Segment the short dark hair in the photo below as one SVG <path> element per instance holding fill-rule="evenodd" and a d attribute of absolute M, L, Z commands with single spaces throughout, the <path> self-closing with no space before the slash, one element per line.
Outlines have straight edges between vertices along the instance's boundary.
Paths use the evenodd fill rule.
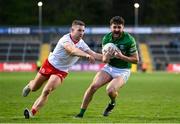
<path fill-rule="evenodd" d="M 124 25 L 125 21 L 123 18 L 124 17 L 117 16 L 113 16 L 115 17 L 112 17 L 110 21 L 110 25 L 115 24 L 120 24 Z"/>
<path fill-rule="evenodd" d="M 83 21 L 79 20 L 75 20 L 72 22 L 72 26 L 77 25 L 85 26 L 85 23 Z"/>

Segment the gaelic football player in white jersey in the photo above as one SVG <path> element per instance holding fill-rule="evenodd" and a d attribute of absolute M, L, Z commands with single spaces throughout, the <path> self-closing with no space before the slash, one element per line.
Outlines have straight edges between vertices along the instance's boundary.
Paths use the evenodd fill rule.
<path fill-rule="evenodd" d="M 61 84 L 62 84 L 63 80 L 68 74 L 68 70 L 71 66 L 77 62 L 80 57 L 83 57 L 88 59 L 90 63 L 94 63 L 96 59 L 97 60 L 102 60 L 102 55 L 91 50 L 88 46 L 82 39 L 84 34 L 85 28 L 85 23 L 79 20 L 74 20 L 72 23 L 71 31 L 67 34 L 62 37 L 58 42 L 55 48 L 48 58 L 43 64 L 39 71 L 34 79 L 29 82 L 24 88 L 22 92 L 22 94 L 25 98 L 31 91 L 37 91 L 47 80 L 47 82 L 44 87 L 41 94 L 37 99 L 32 106 L 30 110 L 26 108 L 24 111 L 24 115 L 27 120 L 31 117 L 33 117 L 46 102 L 48 99 L 48 97 L 54 89 L 55 89 Z"/>

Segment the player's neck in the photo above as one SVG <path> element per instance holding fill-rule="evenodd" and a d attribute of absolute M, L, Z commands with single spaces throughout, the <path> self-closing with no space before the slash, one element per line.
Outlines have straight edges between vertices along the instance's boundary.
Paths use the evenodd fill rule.
<path fill-rule="evenodd" d="M 112 35 L 113 40 L 116 40 L 121 38 L 123 34 L 122 32 L 118 37 L 113 37 Z"/>
<path fill-rule="evenodd" d="M 75 44 L 79 42 L 79 40 L 75 38 L 71 33 L 70 36 L 71 39 Z"/>

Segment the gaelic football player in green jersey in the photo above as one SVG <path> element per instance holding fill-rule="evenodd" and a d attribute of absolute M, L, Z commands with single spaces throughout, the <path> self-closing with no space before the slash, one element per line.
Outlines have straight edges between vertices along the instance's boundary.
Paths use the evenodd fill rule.
<path fill-rule="evenodd" d="M 107 84 L 106 90 L 109 97 L 110 97 L 110 101 L 105 109 L 103 113 L 103 116 L 108 116 L 109 114 L 115 106 L 116 102 L 116 97 L 118 96 L 118 92 L 121 87 L 126 83 L 130 75 L 131 62 L 132 63 L 138 63 L 139 59 L 138 52 L 137 53 L 136 43 L 134 39 L 129 33 L 125 32 L 124 31 L 124 20 L 123 18 L 119 16 L 114 16 L 110 21 L 110 26 L 111 32 L 107 34 L 103 37 L 102 44 L 103 46 L 108 43 L 114 43 L 118 49 L 119 50 L 113 51 L 110 48 L 107 53 L 103 54 L 103 62 L 105 62 L 106 63 L 102 70 L 97 73 L 92 83 L 88 88 L 85 93 L 84 96 L 82 103 L 80 113 L 75 117 L 82 118 L 94 94 L 98 89 L 106 84 Z M 114 56 L 112 59 L 112 55 Z"/>

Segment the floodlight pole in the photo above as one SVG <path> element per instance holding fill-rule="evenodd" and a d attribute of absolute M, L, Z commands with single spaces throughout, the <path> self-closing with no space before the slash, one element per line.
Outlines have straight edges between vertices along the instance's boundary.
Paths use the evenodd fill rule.
<path fill-rule="evenodd" d="M 140 4 L 136 3 L 134 5 L 134 19 L 135 27 L 138 27 L 138 19 L 139 11 L 138 13 L 139 5 Z"/>
<path fill-rule="evenodd" d="M 137 31 L 138 25 L 139 27 L 139 21 L 138 23 L 139 19 L 138 21 L 139 11 L 138 13 L 139 9 L 138 11 L 140 5 L 138 4 L 140 3 L 134 3 L 134 23 L 135 35 L 138 43 L 139 39 L 139 37 L 136 31 Z"/>
<path fill-rule="evenodd" d="M 38 15 L 39 29 L 40 39 L 42 43 L 42 6 L 43 4 L 40 0 L 38 3 L 38 7 L 39 11 L 38 10 Z"/>

